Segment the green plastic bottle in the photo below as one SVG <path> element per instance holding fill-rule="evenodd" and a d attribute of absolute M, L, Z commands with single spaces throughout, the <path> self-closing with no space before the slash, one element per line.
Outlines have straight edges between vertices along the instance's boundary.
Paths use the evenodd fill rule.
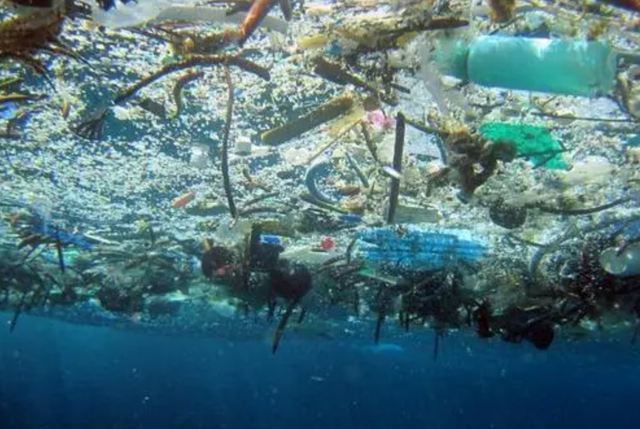
<path fill-rule="evenodd" d="M 609 93 L 614 87 L 616 78 L 617 56 L 614 50 L 604 43 L 594 41 L 515 37 L 497 36 L 480 36 L 468 42 L 458 41 L 447 49 L 441 46 L 436 58 L 442 73 L 485 86 L 521 90 L 535 91 L 559 94 L 595 97 Z"/>

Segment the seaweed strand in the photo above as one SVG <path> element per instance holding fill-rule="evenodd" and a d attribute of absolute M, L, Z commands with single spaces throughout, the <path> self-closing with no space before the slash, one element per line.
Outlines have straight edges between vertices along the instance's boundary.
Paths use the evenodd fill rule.
<path fill-rule="evenodd" d="M 590 208 L 576 209 L 572 210 L 564 209 L 559 209 L 548 207 L 542 206 L 540 205 L 536 206 L 540 211 L 551 214 L 572 215 L 586 215 L 591 214 L 610 209 L 623 204 L 631 200 L 632 199 L 627 197 L 618 199 L 604 205 Z"/>
<path fill-rule="evenodd" d="M 204 76 L 204 72 L 188 72 L 180 78 L 175 84 L 172 92 L 174 100 L 176 107 L 176 118 L 180 116 L 182 112 L 183 107 L 182 96 L 182 91 L 185 86 L 194 81 Z"/>
<path fill-rule="evenodd" d="M 359 179 L 363 187 L 369 188 L 370 185 L 367 178 L 356 162 L 349 154 L 350 153 L 345 153 L 345 157 L 348 163 L 351 168 L 355 172 Z"/>
<path fill-rule="evenodd" d="M 17 324 L 18 319 L 23 309 L 26 302 L 26 298 L 30 290 L 26 290 L 22 293 L 20 301 L 12 319 L 10 323 L 9 331 L 12 332 L 14 331 Z"/>
<path fill-rule="evenodd" d="M 381 164 L 377 153 L 377 149 L 372 139 L 368 127 L 362 120 L 360 123 L 361 129 L 365 142 L 366 146 L 374 160 L 377 164 Z"/>
<path fill-rule="evenodd" d="M 271 193 L 266 193 L 249 200 L 244 203 L 244 207 L 245 209 L 250 206 L 259 202 L 263 201 L 267 199 L 276 197 L 280 195 L 280 193 L 278 192 L 269 192 Z"/>
<path fill-rule="evenodd" d="M 280 321 L 273 339 L 272 344 L 272 353 L 275 354 L 278 348 L 280 342 L 284 333 L 284 330 L 289 319 L 294 309 L 300 301 L 302 297 L 302 294 L 293 300 L 289 302 L 285 312 Z"/>
<path fill-rule="evenodd" d="M 387 304 L 388 298 L 385 292 L 385 286 L 382 282 L 378 288 L 377 295 L 376 293 L 377 312 L 378 312 L 374 334 L 374 343 L 378 346 L 380 338 L 382 326 L 386 318 L 387 308 Z"/>
<path fill-rule="evenodd" d="M 119 104 L 127 100 L 140 90 L 165 76 L 178 71 L 187 69 L 198 66 L 215 66 L 223 64 L 227 67 L 231 65 L 238 67 L 250 73 L 255 74 L 265 80 L 270 80 L 270 75 L 267 69 L 253 62 L 241 57 L 235 56 L 220 55 L 208 56 L 198 56 L 190 56 L 185 60 L 179 62 L 167 64 L 157 71 L 142 79 L 138 82 L 125 90 L 114 99 L 114 104 Z"/>
<path fill-rule="evenodd" d="M 234 86 L 231 77 L 230 69 L 228 63 L 225 63 L 224 73 L 228 88 L 228 94 L 225 124 L 223 134 L 221 160 L 221 164 L 223 184 L 227 200 L 230 214 L 235 219 L 237 219 L 238 214 L 233 197 L 229 173 L 228 147 L 228 143 L 232 119 L 233 114 L 234 94 Z"/>
<path fill-rule="evenodd" d="M 393 165 L 394 170 L 400 173 L 402 168 L 402 161 L 404 145 L 405 129 L 405 118 L 402 113 L 398 113 L 397 117 Z M 398 204 L 398 200 L 400 188 L 400 180 L 397 178 L 391 178 L 391 187 L 389 201 L 389 207 L 387 215 L 387 224 L 394 224 Z"/>

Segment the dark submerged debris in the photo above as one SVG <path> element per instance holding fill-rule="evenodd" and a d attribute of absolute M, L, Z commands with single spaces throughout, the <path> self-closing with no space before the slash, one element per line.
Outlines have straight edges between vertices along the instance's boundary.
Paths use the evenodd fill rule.
<path fill-rule="evenodd" d="M 505 312 L 498 323 L 500 324 L 500 330 L 503 340 L 513 343 L 520 343 L 523 339 L 531 342 L 537 349 L 544 350 L 549 348 L 555 338 L 555 331 L 553 323 L 547 320 L 546 309 L 537 307 L 525 309 L 518 307 L 512 307 Z"/>
<path fill-rule="evenodd" d="M 149 98 L 144 98 L 139 102 L 139 106 L 143 109 L 162 119 L 166 119 L 167 116 L 166 111 L 164 104 L 160 103 Z"/>
<path fill-rule="evenodd" d="M 46 67 L 41 60 L 34 56 L 39 51 L 45 51 L 55 55 L 65 56 L 85 62 L 80 56 L 64 45 L 59 38 L 66 12 L 66 5 L 64 1 L 56 4 L 51 4 L 31 13 L 18 16 L 0 22 L 0 61 L 7 59 L 12 59 L 29 67 L 49 81 Z"/>
<path fill-rule="evenodd" d="M 210 241 L 206 240 L 205 243 L 205 250 L 201 260 L 201 265 L 202 273 L 208 278 L 213 278 L 217 275 L 222 274 L 224 269 L 232 265 L 236 262 L 235 254 L 230 250 L 222 246 L 214 246 Z"/>
<path fill-rule="evenodd" d="M 143 310 L 143 295 L 142 290 L 124 290 L 115 286 L 109 285 L 103 285 L 98 292 L 97 295 L 101 305 L 106 309 L 117 313 L 130 314 L 136 313 Z"/>
<path fill-rule="evenodd" d="M 18 320 L 24 308 L 27 296 L 29 292 L 29 290 L 25 290 L 22 294 L 16 310 L 13 317 L 10 322 L 9 331 L 12 332 L 14 331 L 17 325 Z"/>
<path fill-rule="evenodd" d="M 607 225 L 602 219 L 620 214 L 600 212 L 629 203 L 621 209 L 632 211 L 634 199 L 611 196 L 612 203 L 580 209 L 570 205 L 518 204 L 514 195 L 503 195 L 487 205 L 490 221 L 510 230 L 536 224 L 540 217 L 557 224 L 566 219 L 541 216 L 540 212 L 565 216 L 588 215 L 592 218 L 573 218 L 565 234 L 545 245 L 508 234 L 500 242 L 534 253 L 528 274 L 525 267 L 501 269 L 505 259 L 523 257 L 491 253 L 485 248 L 447 231 L 417 232 L 410 227 L 371 228 L 382 224 L 379 207 L 385 194 L 379 191 L 381 159 L 389 132 L 360 120 L 360 142 L 350 132 L 339 136 L 349 165 L 348 184 L 340 189 L 344 196 L 362 192 L 355 180 L 370 190 L 366 207 L 357 217 L 318 190 L 316 173 L 327 164 L 309 167 L 306 180 L 309 193 L 299 197 L 314 206 L 299 210 L 294 197 L 273 198 L 289 190 L 268 182 L 254 154 L 235 158 L 242 166 L 246 189 L 236 189 L 236 196 L 243 201 L 242 220 L 231 224 L 248 236 L 231 245 L 225 241 L 205 242 L 204 253 L 196 246 L 200 238 L 168 238 L 164 227 L 137 228 L 134 240 L 83 240 L 82 234 L 48 222 L 27 222 L 14 216 L 10 238 L 18 256 L 8 262 L 0 261 L 2 308 L 15 310 L 11 326 L 13 330 L 20 314 L 44 304 L 69 305 L 97 296 L 103 309 L 127 315 L 161 313 L 163 294 L 180 289 L 189 300 L 189 286 L 214 302 L 222 292 L 236 310 L 280 318 L 271 347 L 275 353 L 291 316 L 301 307 L 298 323 L 318 321 L 312 307 L 302 307 L 312 285 L 320 300 L 375 323 L 374 341 L 379 342 L 384 323 L 397 317 L 404 331 L 427 325 L 434 330 L 434 360 L 446 331 L 469 325 L 480 338 L 500 337 L 510 343 L 529 342 L 543 351 L 555 341 L 557 327 L 578 328 L 586 321 L 605 327 L 608 311 L 640 319 L 638 277 L 621 278 L 604 271 L 597 259 L 604 249 L 614 249 L 618 256 L 640 240 L 621 216 Z M 242 58 L 219 54 L 251 36 L 276 1 L 241 2 L 236 9 L 251 10 L 240 37 L 233 31 L 203 36 L 186 23 L 165 23 L 137 32 L 171 44 L 180 59 L 119 93 L 113 103 L 127 103 L 146 86 L 175 71 L 186 70 L 173 87 L 177 116 L 184 114 L 181 91 L 189 83 L 205 76 L 205 71 L 189 68 L 222 65 L 228 86 L 227 111 L 221 147 L 223 184 L 232 218 L 239 216 L 232 198 L 228 148 L 231 127 L 244 128 L 232 121 L 234 98 L 229 66 L 234 65 L 268 80 L 269 71 L 245 59 L 263 54 L 254 49 L 241 52 Z M 482 122 L 475 112 L 468 112 L 459 127 L 398 117 L 393 166 L 386 166 L 393 183 L 387 221 L 392 222 L 403 158 L 397 147 L 405 123 L 436 137 L 444 167 L 428 175 L 429 182 L 454 172 L 464 197 L 469 197 L 485 182 L 490 196 L 495 182 L 486 180 L 498 171 L 497 182 L 514 171 L 499 171 L 499 163 L 518 158 L 544 157 L 534 168 L 547 169 L 550 160 L 561 152 L 574 157 L 574 147 L 518 153 L 510 142 L 494 141 L 474 131 Z M 381 71 L 367 62 L 366 55 L 389 62 L 391 47 L 403 49 L 411 31 L 452 28 L 468 24 L 465 20 L 421 14 L 414 20 L 403 13 L 397 17 L 403 25 L 362 33 L 371 37 L 368 44 L 345 32 L 338 36 L 356 44 L 352 51 L 341 49 L 333 32 L 325 54 L 333 58 L 311 60 L 317 76 L 340 85 L 352 85 L 370 96 L 361 103 L 367 112 L 380 108 L 380 100 L 395 103 L 394 89 L 408 94 L 414 65 L 404 67 L 402 85 L 394 82 L 395 73 L 387 63 Z M 329 102 L 310 114 L 262 134 L 264 142 L 277 146 L 351 110 L 362 97 L 357 93 Z M 303 243 L 312 257 L 326 257 L 325 262 L 304 264 L 280 260 L 290 240 L 298 240 L 300 232 L 318 234 Z M 637 74 L 626 71 L 620 77 L 618 92 L 628 114 L 637 117 Z M 215 216 L 227 208 L 208 192 L 205 204 L 175 213 L 179 216 Z M 607 134 L 615 134 L 614 124 L 631 120 L 608 118 L 588 118 L 545 111 L 517 117 L 545 116 L 549 118 L 609 122 Z M 91 139 L 102 138 L 102 126 L 111 106 L 76 129 Z M 492 1 L 494 22 L 514 23 L 514 1 Z M 22 40 L 33 68 L 45 65 L 30 55 L 40 50 L 61 53 L 31 42 L 44 41 L 59 49 L 50 39 Z M 12 89 L 0 98 L 0 104 L 33 101 L 37 98 Z M 202 272 L 213 284 L 190 283 L 189 268 L 197 267 L 199 259 Z M 300 168 L 277 171 L 272 176 L 298 184 Z M 138 104 L 162 118 L 166 113 L 164 107 L 145 98 Z M 590 5 L 584 15 L 610 17 L 618 11 Z M 33 35 L 33 28 L 50 29 L 37 21 L 34 27 L 15 27 L 13 37 Z M 336 87 L 319 82 L 328 91 L 306 103 L 322 103 Z M 219 219 L 208 219 L 201 229 L 208 232 L 225 223 Z M 8 164 L 15 160 L 13 142 L 3 142 Z M 285 0 L 279 1 L 285 18 L 291 18 L 291 4 Z M 177 267 L 182 250 L 196 260 Z M 519 98 L 511 100 L 482 104 L 492 110 Z M 410 152 L 404 171 L 408 177 L 415 160 Z M 630 52 L 623 57 L 622 68 L 637 60 Z M 407 191 L 407 197 L 425 198 L 421 189 Z M 12 58 L 6 51 L 8 42 L 0 42 L 1 58 Z M 10 119 L 4 138 L 16 139 Z M 495 31 L 512 29 L 477 20 Z M 351 236 L 335 233 L 351 227 L 358 228 Z M 465 284 L 467 277 L 479 277 L 478 283 Z M 318 156 L 336 141 L 315 151 Z M 327 186 L 342 187 L 327 177 Z M 90 255 L 76 252 L 94 247 Z M 480 208 L 487 202 L 479 192 Z M 175 180 L 189 179 L 179 172 Z M 447 120 L 463 112 L 452 111 Z M 51 5 L 44 0 L 38 4 L 45 8 Z M 256 197 L 257 188 L 268 192 Z M 101 2 L 107 10 L 113 2 Z M 518 235 L 529 238 L 529 230 Z M 606 2 L 626 6 L 627 2 Z M 502 272 L 494 278 L 491 270 Z"/>
<path fill-rule="evenodd" d="M 640 12 L 640 1 L 636 0 L 600 0 L 601 2 L 613 5 L 614 6 L 638 12 Z"/>
<path fill-rule="evenodd" d="M 621 198 L 606 204 L 599 206 L 589 208 L 577 209 L 573 209 L 555 208 L 544 206 L 538 203 L 535 207 L 539 210 L 546 213 L 563 215 L 570 216 L 584 215 L 588 215 L 611 209 L 626 203 L 633 199 L 626 197 L 625 198 Z"/>
<path fill-rule="evenodd" d="M 104 126 L 106 117 L 111 110 L 107 108 L 99 111 L 89 119 L 70 129 L 77 135 L 88 140 L 102 140 L 104 136 Z"/>
<path fill-rule="evenodd" d="M 375 303 L 375 311 L 377 312 L 377 316 L 374 334 L 374 343 L 378 346 L 380 339 L 381 335 L 382 327 L 386 319 L 388 311 L 391 304 L 391 300 L 392 294 L 387 290 L 387 286 L 383 283 L 380 283 L 377 289 L 376 297 L 374 301 Z"/>
<path fill-rule="evenodd" d="M 472 311 L 472 320 L 478 337 L 483 338 L 492 338 L 495 334 L 492 329 L 491 320 L 493 316 L 493 312 L 492 307 L 489 300 L 486 298 Z"/>
<path fill-rule="evenodd" d="M 284 259 L 275 270 L 271 271 L 270 276 L 270 280 L 272 291 L 278 296 L 284 298 L 287 302 L 287 308 L 276 330 L 272 344 L 272 353 L 276 353 L 287 323 L 294 309 L 311 289 L 312 285 L 312 277 L 310 272 L 304 265 L 290 263 Z"/>
<path fill-rule="evenodd" d="M 443 339 L 445 334 L 444 330 L 437 328 L 435 329 L 434 330 L 434 337 L 433 350 L 432 357 L 433 355 L 433 360 L 435 363 L 438 359 L 440 353 L 441 343 L 442 339 Z"/>
<path fill-rule="evenodd" d="M 289 319 L 293 311 L 300 301 L 301 297 L 293 300 L 294 301 L 289 302 L 283 315 L 278 325 L 272 341 L 272 353 L 275 354 L 279 346 L 281 340 L 284 334 L 285 329 Z"/>
<path fill-rule="evenodd" d="M 502 198 L 492 202 L 489 208 L 489 215 L 492 222 L 507 229 L 515 229 L 521 227 L 526 221 L 527 215 L 527 211 L 525 207 L 519 206 L 505 202 Z"/>
<path fill-rule="evenodd" d="M 279 5 L 282 13 L 286 21 L 290 21 L 292 19 L 293 13 L 292 0 L 279 0 Z"/>
<path fill-rule="evenodd" d="M 61 271 L 64 275 L 65 269 L 65 265 L 64 258 L 63 247 L 62 243 L 58 237 L 55 244 L 58 258 L 58 263 Z"/>

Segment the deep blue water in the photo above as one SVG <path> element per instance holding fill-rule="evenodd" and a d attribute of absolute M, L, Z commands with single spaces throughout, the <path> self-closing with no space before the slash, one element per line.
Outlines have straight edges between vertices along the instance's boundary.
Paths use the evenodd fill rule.
<path fill-rule="evenodd" d="M 625 341 L 615 344 L 556 345 L 542 354 L 526 344 L 516 346 L 453 336 L 445 338 L 438 362 L 432 360 L 431 333 L 397 341 L 377 349 L 364 342 L 295 339 L 287 336 L 276 356 L 271 355 L 267 341 L 232 342 L 212 339 L 167 337 L 96 327 L 82 327 L 39 318 L 23 317 L 13 335 L 0 329 L 0 429 L 179 428 L 454 428 L 640 428 L 640 355 Z"/>

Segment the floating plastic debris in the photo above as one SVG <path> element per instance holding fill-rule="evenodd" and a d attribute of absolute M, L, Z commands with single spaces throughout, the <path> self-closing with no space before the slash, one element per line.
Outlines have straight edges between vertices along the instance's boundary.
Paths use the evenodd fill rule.
<path fill-rule="evenodd" d="M 345 95 L 334 99 L 320 106 L 307 115 L 295 119 L 279 127 L 263 132 L 260 137 L 263 143 L 269 145 L 278 145 L 286 142 L 322 124 L 338 117 L 348 112 L 353 106 L 354 102 L 353 97 L 349 95 Z"/>
<path fill-rule="evenodd" d="M 529 159 L 533 162 L 535 166 L 543 166 L 550 169 L 569 169 L 566 163 L 562 158 L 562 153 L 565 151 L 560 142 L 555 139 L 546 128 L 527 124 L 518 124 L 496 123 L 486 123 L 481 126 L 479 130 L 487 139 L 499 142 L 510 142 L 516 145 L 516 156 Z"/>
<path fill-rule="evenodd" d="M 56 225 L 50 221 L 42 218 L 36 217 L 33 221 L 30 230 L 34 233 L 43 235 L 61 243 L 65 245 L 69 244 L 78 246 L 85 250 L 91 250 L 93 246 L 87 240 L 83 235 L 70 232 Z"/>
<path fill-rule="evenodd" d="M 449 51 L 441 50 L 438 60 L 444 73 L 485 86 L 503 88 L 593 97 L 608 94 L 613 90 L 616 80 L 616 53 L 607 45 L 601 42 L 592 42 L 576 39 L 547 39 L 520 37 L 492 36 L 481 36 L 474 39 L 469 43 L 460 42 Z"/>
<path fill-rule="evenodd" d="M 354 214 L 346 214 L 338 216 L 338 219 L 344 222 L 349 223 L 359 223 L 363 220 L 361 216 Z"/>
<path fill-rule="evenodd" d="M 640 321 L 640 293 L 635 259 L 640 235 L 638 221 L 640 74 L 640 43 L 635 2 L 508 1 L 330 1 L 315 5 L 279 0 L 205 2 L 193 0 L 0 0 L 0 197 L 0 309 L 15 312 L 58 306 L 69 310 L 91 300 L 137 324 L 141 321 L 199 332 L 219 322 L 191 317 L 223 311 L 226 332 L 281 317 L 274 350 L 286 326 L 343 334 L 355 326 L 376 326 L 376 339 L 385 320 L 399 320 L 403 329 L 435 328 L 439 339 L 448 329 L 471 328 L 482 338 L 499 337 L 509 342 L 529 341 L 542 350 L 557 336 L 589 333 L 595 324 L 614 331 L 627 329 Z"/>
<path fill-rule="evenodd" d="M 276 245 L 283 246 L 285 245 L 285 241 L 284 237 L 279 236 L 275 235 L 265 234 L 261 234 L 259 243 L 263 244 Z"/>
<path fill-rule="evenodd" d="M 333 250 L 334 249 L 336 245 L 335 240 L 333 237 L 323 237 L 320 242 L 319 246 L 322 250 L 329 251 Z"/>
<path fill-rule="evenodd" d="M 359 234 L 359 239 L 370 246 L 363 246 L 362 250 L 367 260 L 376 263 L 390 264 L 407 267 L 425 269 L 438 269 L 454 266 L 461 263 L 478 261 L 488 254 L 488 248 L 479 242 L 464 238 L 456 232 L 439 232 L 417 229 L 419 228 L 400 226 L 402 227 L 374 228 Z"/>

